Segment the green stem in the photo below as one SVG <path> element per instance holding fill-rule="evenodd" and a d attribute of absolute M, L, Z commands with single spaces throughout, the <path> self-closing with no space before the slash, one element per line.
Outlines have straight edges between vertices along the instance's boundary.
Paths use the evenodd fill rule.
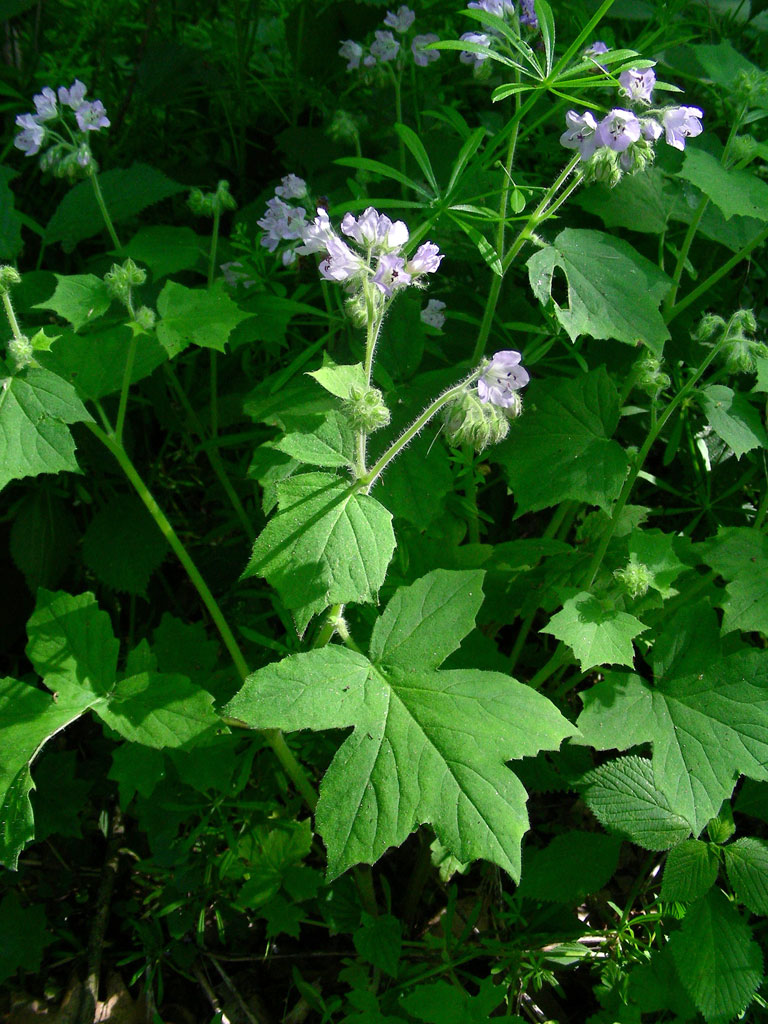
<path fill-rule="evenodd" d="M 584 581 L 584 589 L 589 590 L 594 582 L 620 517 L 651 448 L 667 422 L 678 407 L 693 390 L 708 367 L 717 356 L 723 343 L 723 340 L 712 348 L 695 373 L 673 398 L 657 421 L 651 428 L 624 483 L 623 487 L 612 511 L 611 516 L 593 556 Z M 728 327 L 723 334 L 723 338 L 727 337 Z"/>
<path fill-rule="evenodd" d="M 344 605 L 339 603 L 330 607 L 326 614 L 325 620 L 312 645 L 312 649 L 319 649 L 327 646 L 338 628 L 343 612 Z"/>
<path fill-rule="evenodd" d="M 138 335 L 134 330 L 132 335 L 126 360 L 121 389 L 117 416 L 114 433 L 115 440 L 120 444 L 122 443 L 122 436 L 132 375 L 138 343 Z"/>
<path fill-rule="evenodd" d="M 207 458 L 231 504 L 234 511 L 246 535 L 251 543 L 255 538 L 255 533 L 247 513 L 239 498 L 229 477 L 218 450 L 215 446 L 205 444 L 204 448 Z M 205 430 L 175 372 L 170 364 L 166 363 L 165 368 L 166 374 L 195 431 L 202 442 L 206 441 Z"/>
<path fill-rule="evenodd" d="M 766 487 L 762 495 L 755 517 L 754 528 L 757 530 L 761 530 L 767 514 L 768 512 L 768 487 Z"/>
<path fill-rule="evenodd" d="M 768 226 L 760 232 L 745 246 L 735 254 L 716 271 L 711 274 L 708 278 L 689 293 L 679 302 L 666 309 L 665 322 L 668 324 L 692 304 L 709 291 L 717 282 L 768 238 Z"/>
<path fill-rule="evenodd" d="M 96 200 L 112 242 L 115 249 L 120 249 L 121 245 L 108 211 L 106 205 L 96 172 L 92 170 L 89 176 L 94 192 Z"/>
<path fill-rule="evenodd" d="M 445 404 L 461 394 L 471 383 L 480 377 L 482 369 L 478 368 L 462 381 L 435 399 L 424 411 L 400 436 L 385 452 L 368 472 L 357 483 L 368 491 L 377 478 L 387 466 L 413 438 Z"/>
<path fill-rule="evenodd" d="M 218 367 L 217 352 L 211 348 L 209 361 L 210 369 L 210 424 L 212 438 L 216 437 L 218 430 Z M 214 284 L 221 214 L 220 204 L 218 198 L 214 205 L 207 282 L 209 292 Z"/>
<path fill-rule="evenodd" d="M 211 617 L 231 657 L 239 677 L 245 682 L 250 672 L 246 660 L 219 606 L 194 562 L 120 443 L 94 423 L 85 424 L 113 455 L 182 565 Z M 305 772 L 288 747 L 280 730 L 271 729 L 262 731 L 266 741 L 278 758 L 284 770 L 313 811 L 317 801 L 317 795 Z"/>
<path fill-rule="evenodd" d="M 13 336 L 16 341 L 20 341 L 23 337 L 22 333 L 15 315 L 10 296 L 8 291 L 1 291 L 3 305 L 10 325 Z"/>
<path fill-rule="evenodd" d="M 678 255 L 673 275 L 673 284 L 665 299 L 664 306 L 665 319 L 674 306 L 677 293 L 679 289 L 688 254 L 709 201 L 708 197 L 703 195 L 694 213 Z"/>
<path fill-rule="evenodd" d="M 528 685 L 534 689 L 539 689 L 547 679 L 559 669 L 570 656 L 568 649 L 561 641 L 553 654 L 547 662 L 534 676 L 530 681 Z"/>

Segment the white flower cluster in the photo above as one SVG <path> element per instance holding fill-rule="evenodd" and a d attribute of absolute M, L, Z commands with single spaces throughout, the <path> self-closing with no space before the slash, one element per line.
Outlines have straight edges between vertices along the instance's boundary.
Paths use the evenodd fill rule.
<path fill-rule="evenodd" d="M 394 62 L 408 46 L 415 66 L 424 67 L 440 58 L 439 52 L 426 49 L 429 44 L 438 40 L 438 36 L 433 33 L 409 35 L 416 17 L 415 12 L 405 5 L 401 5 L 396 12 L 388 11 L 384 19 L 385 29 L 375 31 L 374 40 L 367 49 L 362 44 L 350 39 L 345 40 L 338 51 L 340 56 L 347 60 L 347 70 L 351 71 L 360 68 L 371 68 L 380 63 Z"/>

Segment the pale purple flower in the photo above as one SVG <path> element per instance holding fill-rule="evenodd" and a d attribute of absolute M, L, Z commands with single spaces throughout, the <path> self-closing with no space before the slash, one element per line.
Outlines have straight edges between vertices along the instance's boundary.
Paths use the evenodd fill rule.
<path fill-rule="evenodd" d="M 403 258 L 392 253 L 385 253 L 380 258 L 372 280 L 385 296 L 390 297 L 396 288 L 407 287 L 411 282 L 411 276 L 405 268 L 405 262 Z"/>
<path fill-rule="evenodd" d="M 375 41 L 371 44 L 370 51 L 373 56 L 384 62 L 389 62 L 396 58 L 400 48 L 400 44 L 394 37 L 391 31 L 379 31 L 375 31 Z"/>
<path fill-rule="evenodd" d="M 641 131 L 640 122 L 634 113 L 620 108 L 615 108 L 597 125 L 596 136 L 599 144 L 621 153 L 640 138 Z"/>
<path fill-rule="evenodd" d="M 622 91 L 631 101 L 651 104 L 652 91 L 656 81 L 656 75 L 652 68 L 642 70 L 632 69 L 623 71 L 619 76 L 619 81 Z"/>
<path fill-rule="evenodd" d="M 420 317 L 422 322 L 439 330 L 443 327 L 445 320 L 445 316 L 443 312 L 447 305 L 440 300 L 434 299 L 430 299 L 425 307 L 421 310 Z"/>
<path fill-rule="evenodd" d="M 14 140 L 14 146 L 24 152 L 26 156 L 32 156 L 38 153 L 40 149 L 46 134 L 45 128 L 39 124 L 33 115 L 29 114 L 16 116 L 15 123 L 22 129 L 16 136 Z"/>
<path fill-rule="evenodd" d="M 220 269 L 225 282 L 232 287 L 242 284 L 245 289 L 252 287 L 256 284 L 255 280 L 250 277 L 240 261 L 232 261 L 220 264 Z"/>
<path fill-rule="evenodd" d="M 65 105 L 76 111 L 83 103 L 87 88 L 82 82 L 76 79 L 72 86 L 68 89 L 64 87 L 58 88 L 58 97 L 60 102 Z"/>
<path fill-rule="evenodd" d="M 588 110 L 582 115 L 578 115 L 575 111 L 571 110 L 565 114 L 567 129 L 560 137 L 560 142 L 565 148 L 578 149 L 582 160 L 586 161 L 591 157 L 597 147 L 598 141 L 596 133 L 597 124 L 592 114 Z"/>
<path fill-rule="evenodd" d="M 521 0 L 520 23 L 528 26 L 534 28 L 538 27 L 538 19 L 535 10 L 535 4 L 534 0 Z"/>
<path fill-rule="evenodd" d="M 503 17 L 507 14 L 514 14 L 514 4 L 509 0 L 471 0 L 467 5 L 468 8 L 481 10 L 499 17 Z"/>
<path fill-rule="evenodd" d="M 647 141 L 654 142 L 659 138 L 663 130 L 661 125 L 654 118 L 641 118 L 640 121 L 642 137 Z"/>
<path fill-rule="evenodd" d="M 88 167 L 93 163 L 93 159 L 91 151 L 87 143 L 82 143 L 77 147 L 76 157 L 76 161 L 79 166 L 84 169 Z"/>
<path fill-rule="evenodd" d="M 369 247 L 378 251 L 391 251 L 399 249 L 408 241 L 409 235 L 408 229 L 404 222 L 400 221 L 392 222 L 390 218 L 383 214 L 379 214 L 374 208 L 369 207 L 356 219 L 352 213 L 345 213 L 341 223 L 341 229 L 343 233 L 352 238 L 360 245 L 364 247 Z"/>
<path fill-rule="evenodd" d="M 97 131 L 103 128 L 109 127 L 111 123 L 107 117 L 105 108 L 100 100 L 96 100 L 91 102 L 84 102 L 79 105 L 75 111 L 75 117 L 81 131 Z"/>
<path fill-rule="evenodd" d="M 365 56 L 362 62 L 364 67 L 373 67 L 377 62 L 377 58 L 371 54 Z"/>
<path fill-rule="evenodd" d="M 326 241 L 326 257 L 319 265 L 320 272 L 324 278 L 339 282 L 347 281 L 351 278 L 359 275 L 365 271 L 365 265 L 360 257 L 349 248 L 341 239 L 334 235 Z"/>
<path fill-rule="evenodd" d="M 363 54 L 363 47 L 358 43 L 350 39 L 343 42 L 338 52 L 341 57 L 348 61 L 346 70 L 349 71 L 358 68 Z"/>
<path fill-rule="evenodd" d="M 415 19 L 415 12 L 405 5 L 401 5 L 396 13 L 388 11 L 383 23 L 389 28 L 393 29 L 400 34 L 405 33 L 410 27 Z"/>
<path fill-rule="evenodd" d="M 327 211 L 318 206 L 316 216 L 313 222 L 305 226 L 301 233 L 302 245 L 297 247 L 297 252 L 304 255 L 327 250 L 329 241 L 337 237 L 331 226 Z"/>
<path fill-rule="evenodd" d="M 414 61 L 417 66 L 423 67 L 440 58 L 440 51 L 424 49 L 429 44 L 438 41 L 438 36 L 432 32 L 415 36 L 411 44 L 411 49 Z"/>
<path fill-rule="evenodd" d="M 513 350 L 503 350 L 494 354 L 477 383 L 477 393 L 481 402 L 487 402 L 506 408 L 516 406 L 519 400 L 515 392 L 529 383 L 529 373 L 520 365 L 522 357 L 520 352 Z"/>
<path fill-rule="evenodd" d="M 459 57 L 460 61 L 467 64 L 473 63 L 476 71 L 488 57 L 489 55 L 470 51 L 461 51 Z M 490 36 L 484 33 L 469 32 L 461 35 L 459 40 L 487 47 L 490 47 L 491 43 Z"/>
<path fill-rule="evenodd" d="M 49 87 L 44 87 L 41 93 L 34 96 L 33 99 L 36 109 L 35 120 L 41 124 L 58 116 L 58 112 L 57 100 L 55 91 Z"/>
<path fill-rule="evenodd" d="M 290 266 L 297 260 L 297 254 L 295 248 L 288 248 L 281 254 L 281 259 L 283 266 Z"/>
<path fill-rule="evenodd" d="M 440 254 L 438 246 L 434 243 L 428 241 L 422 244 L 416 251 L 413 257 L 406 262 L 405 267 L 408 274 L 412 276 L 417 276 L 426 273 L 433 273 L 437 271 L 444 256 Z"/>
<path fill-rule="evenodd" d="M 663 120 L 666 142 L 681 151 L 685 149 L 686 138 L 698 136 L 703 130 L 699 119 L 704 116 L 700 109 L 686 106 L 667 109 L 664 113 Z"/>
<path fill-rule="evenodd" d="M 306 211 L 300 207 L 292 207 L 276 196 L 267 202 L 267 208 L 262 218 L 257 221 L 258 226 L 265 232 L 260 244 L 273 253 L 280 242 L 301 239 L 308 227 L 306 223 Z M 325 248 L 324 243 L 320 248 Z"/>
<path fill-rule="evenodd" d="M 585 57 L 595 57 L 610 51 L 606 43 L 600 40 L 594 42 L 582 52 Z"/>
<path fill-rule="evenodd" d="M 275 195 L 285 200 L 290 199 L 304 199 L 307 195 L 307 187 L 306 182 L 295 174 L 289 174 L 281 179 L 281 185 L 275 188 Z"/>

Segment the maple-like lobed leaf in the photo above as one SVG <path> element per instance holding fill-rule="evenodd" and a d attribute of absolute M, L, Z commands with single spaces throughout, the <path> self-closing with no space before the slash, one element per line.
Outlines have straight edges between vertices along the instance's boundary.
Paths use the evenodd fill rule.
<path fill-rule="evenodd" d="M 528 826 L 525 789 L 505 762 L 555 747 L 575 730 L 546 698 L 504 674 L 479 670 L 438 671 L 437 667 L 472 627 L 480 596 L 478 572 L 436 572 L 397 592 L 374 629 L 370 657 L 337 645 L 291 656 L 252 674 L 224 711 L 254 728 L 307 729 L 354 728 L 335 756 L 321 784 L 315 823 L 328 848 L 328 874 L 332 878 L 357 863 L 374 863 L 389 847 L 401 844 L 418 824 L 430 823 L 442 844 L 463 863 L 483 857 L 500 865 L 516 879 L 520 876 L 520 841 Z M 427 639 L 438 622 L 448 631 L 436 648 Z"/>

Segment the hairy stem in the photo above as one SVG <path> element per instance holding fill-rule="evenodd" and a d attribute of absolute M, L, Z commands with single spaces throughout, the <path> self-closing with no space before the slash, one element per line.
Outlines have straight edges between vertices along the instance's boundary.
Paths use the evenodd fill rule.
<path fill-rule="evenodd" d="M 89 176 L 100 211 L 113 245 L 115 249 L 120 249 L 121 245 L 115 230 L 113 222 L 107 208 L 96 172 L 92 170 Z"/>
<path fill-rule="evenodd" d="M 114 438 L 93 423 L 85 423 L 86 427 L 103 443 L 116 460 L 185 570 L 213 621 L 231 658 L 241 680 L 245 681 L 250 673 L 247 662 L 218 604 L 190 555 L 123 448 Z M 317 801 L 317 794 L 305 772 L 288 747 L 280 730 L 271 729 L 262 731 L 264 738 L 278 758 L 284 770 L 313 811 Z"/>

